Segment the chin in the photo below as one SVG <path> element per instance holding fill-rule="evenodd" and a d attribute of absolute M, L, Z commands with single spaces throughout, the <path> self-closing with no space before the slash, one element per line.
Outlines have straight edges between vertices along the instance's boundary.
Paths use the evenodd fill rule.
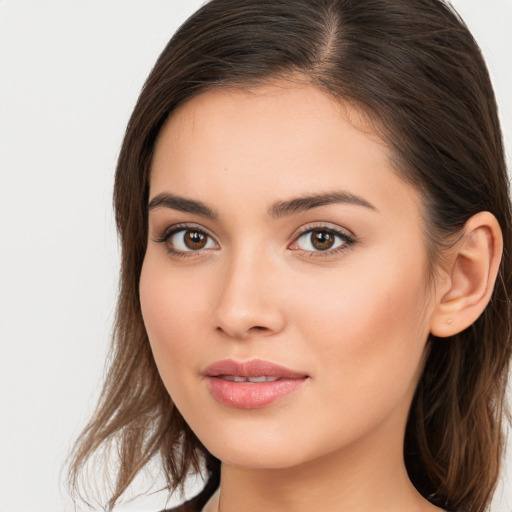
<path fill-rule="evenodd" d="M 207 426 L 202 422 L 195 425 L 191 422 L 189 424 L 197 437 L 210 453 L 224 463 L 234 466 L 248 468 L 283 468 L 300 463 L 303 457 L 297 448 L 301 446 L 293 436 L 282 435 L 281 429 L 272 427 L 272 422 L 267 422 L 267 429 L 262 425 L 249 425 L 245 422 L 235 422 L 235 426 L 225 421 L 222 425 L 211 421 Z"/>
<path fill-rule="evenodd" d="M 317 457 L 326 448 L 319 444 L 319 440 L 309 439 L 303 431 L 298 437 L 293 435 L 288 426 L 285 433 L 275 425 L 268 424 L 266 429 L 239 425 L 233 428 L 229 428 L 225 424 L 223 430 L 210 424 L 210 428 L 195 432 L 197 436 L 210 453 L 224 463 L 231 466 L 249 469 L 284 469 L 298 466 Z"/>
<path fill-rule="evenodd" d="M 274 450 L 267 445 L 263 450 L 259 444 L 252 447 L 242 446 L 220 446 L 218 450 L 214 448 L 209 451 L 223 463 L 230 466 L 248 469 L 284 469 L 297 466 L 306 461 L 298 455 L 296 449 L 285 450 L 287 449 Z"/>

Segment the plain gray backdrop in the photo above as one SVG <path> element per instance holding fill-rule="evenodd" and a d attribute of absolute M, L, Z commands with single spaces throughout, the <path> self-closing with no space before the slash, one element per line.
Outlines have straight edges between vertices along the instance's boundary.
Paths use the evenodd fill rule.
<path fill-rule="evenodd" d="M 201 4 L 203 0 L 0 0 L 0 512 L 64 512 L 73 508 L 61 485 L 61 469 L 72 441 L 86 421 L 98 395 L 114 310 L 118 265 L 118 251 L 111 206 L 113 172 L 125 127 L 142 85 L 155 60 L 174 31 Z M 486 57 L 497 94 L 510 167 L 512 143 L 512 0 L 459 0 L 454 2 L 473 32 Z M 512 482 L 505 472 L 492 509 L 496 512 L 512 511 Z M 156 494 L 123 506 L 119 510 L 157 511 L 165 505 L 165 495 Z M 512 472 L 512 445 L 508 451 L 508 473 Z"/>

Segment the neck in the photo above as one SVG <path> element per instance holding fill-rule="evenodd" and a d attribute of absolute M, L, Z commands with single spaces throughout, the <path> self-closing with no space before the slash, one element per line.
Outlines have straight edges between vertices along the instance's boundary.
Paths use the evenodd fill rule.
<path fill-rule="evenodd" d="M 215 506 L 210 509 L 222 512 L 262 512 L 309 512 L 317 510 L 324 512 L 375 512 L 376 510 L 388 512 L 432 512 L 438 509 L 425 500 L 415 489 L 408 478 L 403 459 L 401 446 L 374 446 L 375 450 L 368 450 L 367 443 L 364 452 L 356 447 L 345 448 L 342 452 L 329 454 L 303 464 L 289 468 L 251 469 L 223 464 L 221 469 L 220 502 L 217 494 Z"/>

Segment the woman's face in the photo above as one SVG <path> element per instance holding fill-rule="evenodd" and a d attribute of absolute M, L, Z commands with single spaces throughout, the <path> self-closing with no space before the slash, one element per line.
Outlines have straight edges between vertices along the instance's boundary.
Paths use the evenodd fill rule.
<path fill-rule="evenodd" d="M 140 282 L 142 313 L 158 369 L 171 398 L 202 443 L 225 463 L 247 467 L 285 468 L 323 456 L 390 452 L 400 457 L 407 413 L 421 370 L 433 305 L 428 286 L 428 268 L 418 193 L 395 174 L 387 150 L 354 109 L 341 105 L 316 88 L 281 85 L 245 91 L 212 89 L 182 105 L 164 126 L 156 145 L 150 180 L 149 239 Z"/>

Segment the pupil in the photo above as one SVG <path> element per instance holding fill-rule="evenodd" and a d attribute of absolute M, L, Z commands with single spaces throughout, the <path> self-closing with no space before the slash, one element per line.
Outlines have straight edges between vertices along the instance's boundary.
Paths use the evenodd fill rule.
<path fill-rule="evenodd" d="M 188 231 L 185 235 L 185 242 L 186 246 L 190 249 L 199 249 L 203 248 L 206 244 L 206 236 L 202 233 L 198 232 Z"/>
<path fill-rule="evenodd" d="M 312 243 L 315 248 L 319 250 L 326 250 L 332 247 L 334 243 L 334 237 L 331 233 L 324 231 L 313 231 L 312 234 Z"/>

